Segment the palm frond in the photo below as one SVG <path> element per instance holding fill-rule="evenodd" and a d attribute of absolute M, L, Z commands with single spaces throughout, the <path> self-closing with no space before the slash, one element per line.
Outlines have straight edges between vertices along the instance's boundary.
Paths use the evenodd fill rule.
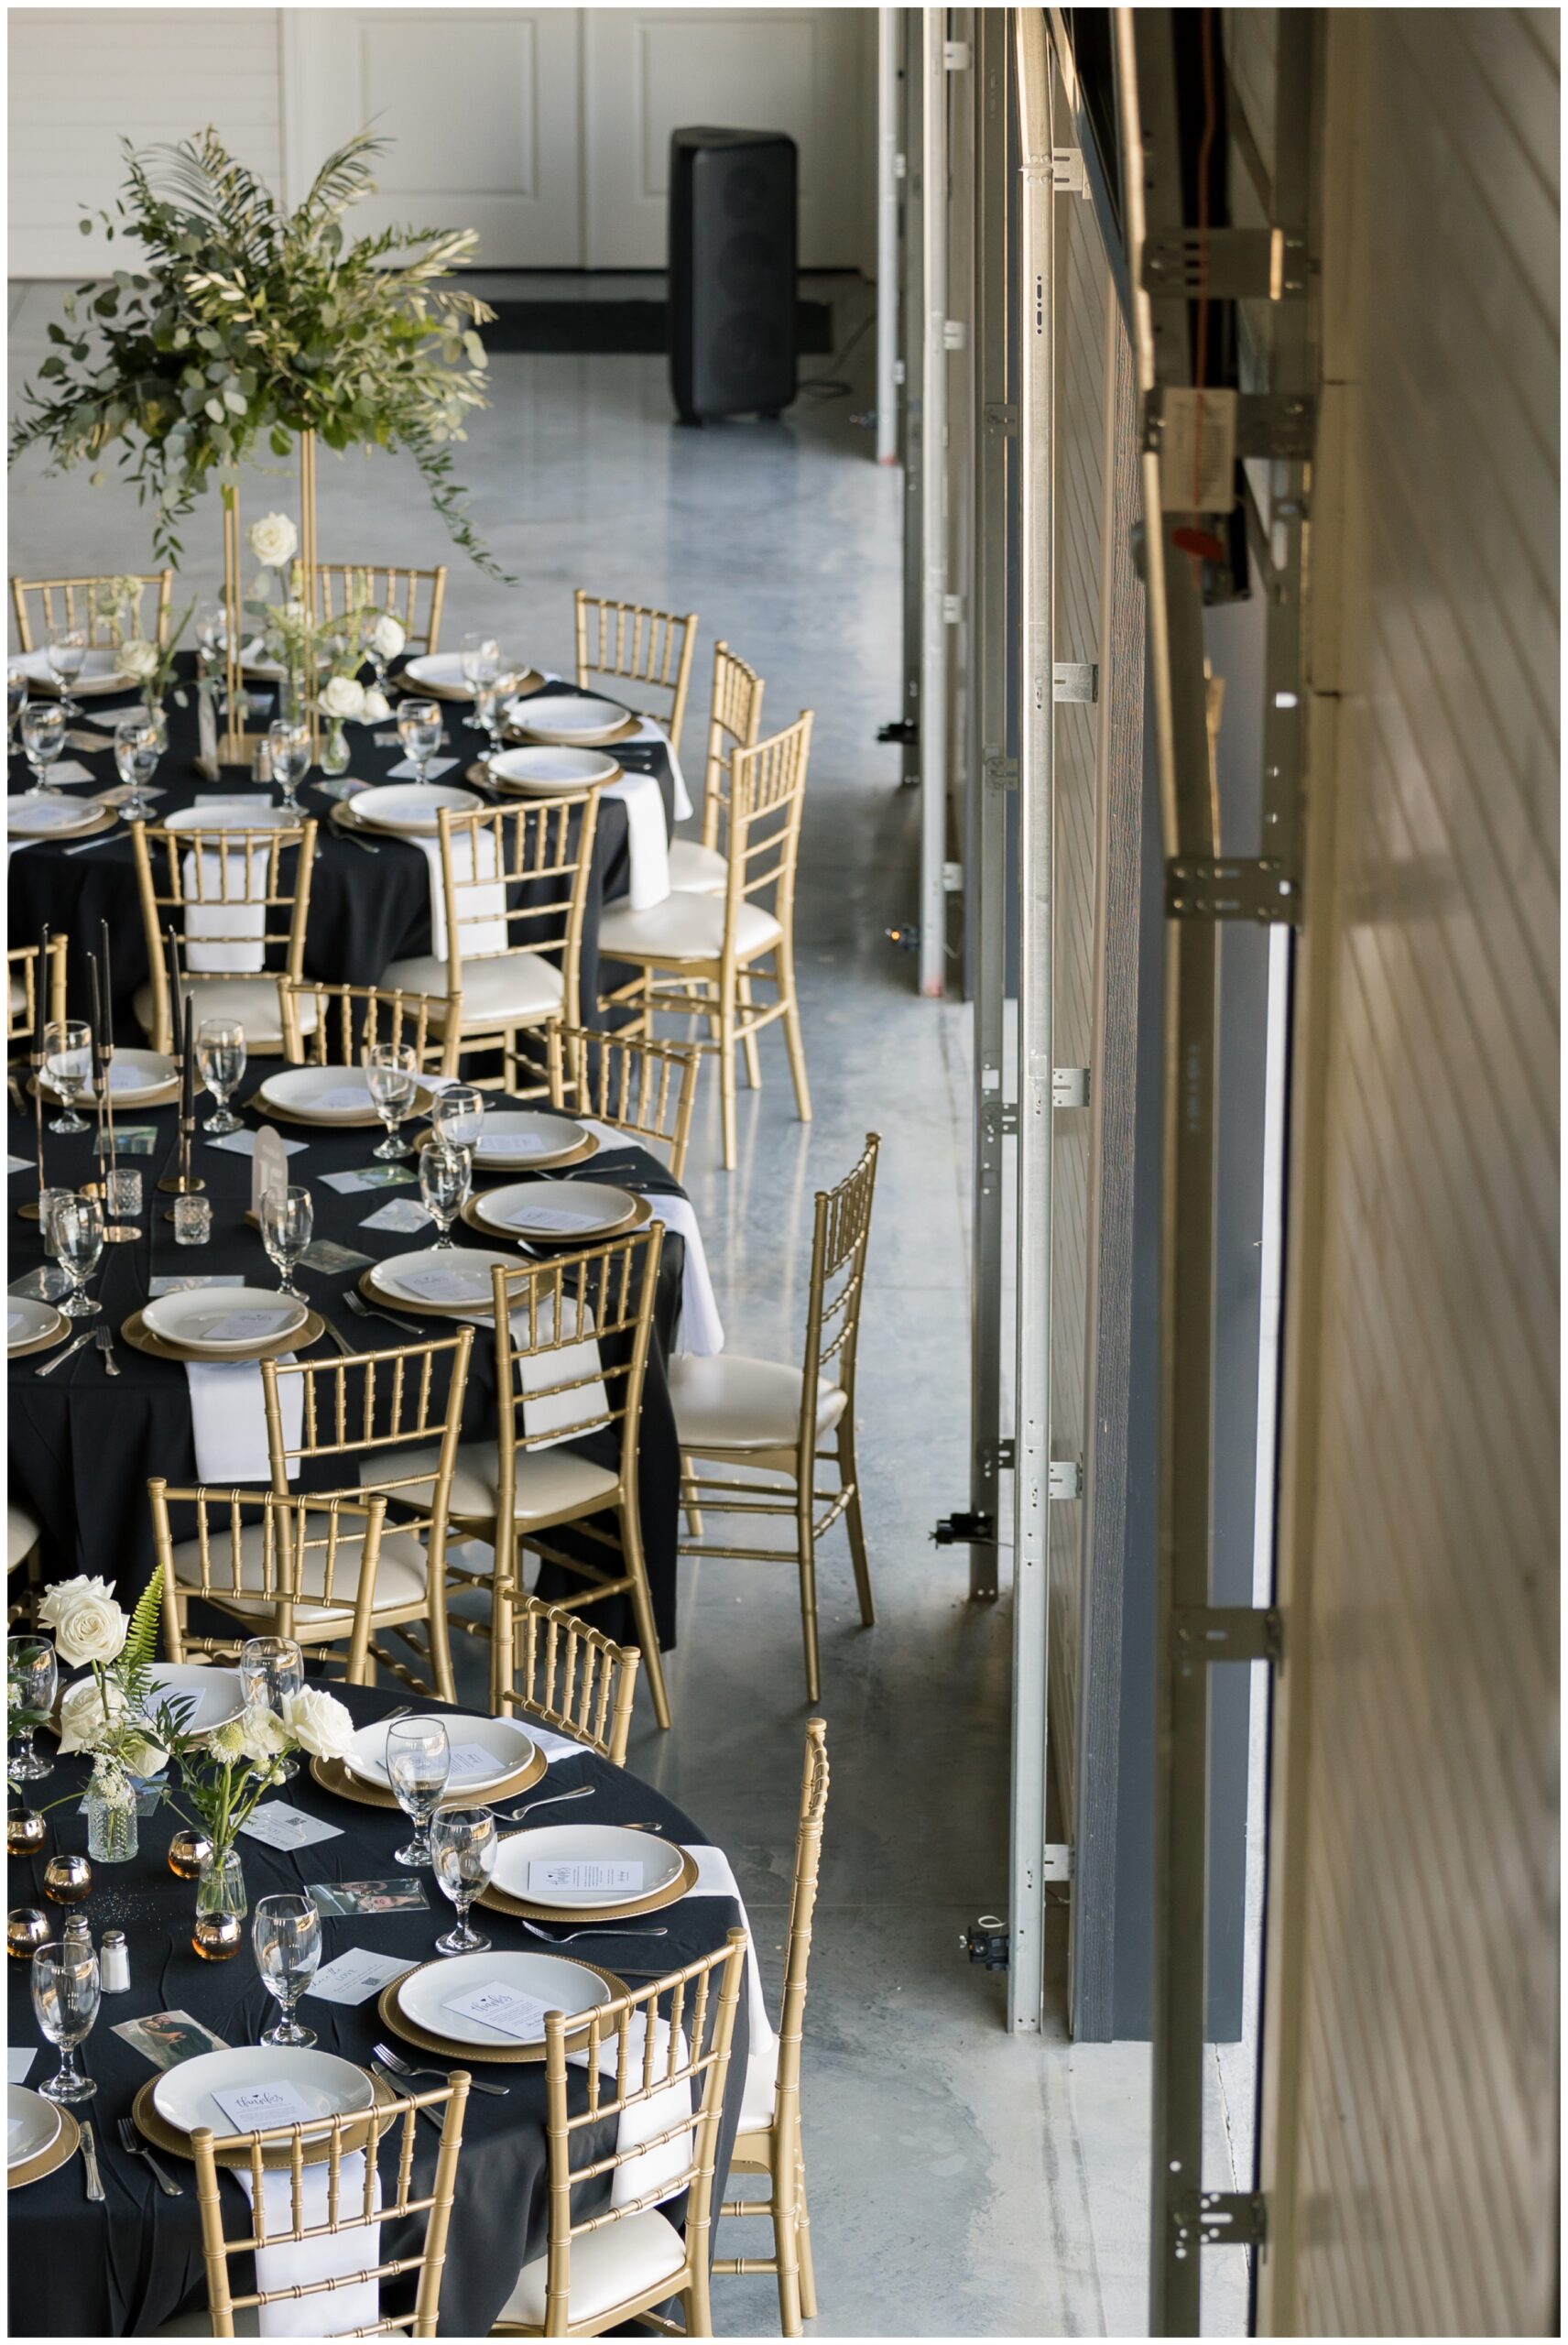
<path fill-rule="evenodd" d="M 318 212 L 337 213 L 374 189 L 371 160 L 386 151 L 388 142 L 384 135 L 367 130 L 361 131 L 326 158 L 314 178 L 300 211 L 313 217 Z"/>

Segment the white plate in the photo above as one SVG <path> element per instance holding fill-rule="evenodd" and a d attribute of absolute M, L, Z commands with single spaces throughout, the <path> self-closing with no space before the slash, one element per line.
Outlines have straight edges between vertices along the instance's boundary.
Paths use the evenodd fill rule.
<path fill-rule="evenodd" d="M 448 1958 L 419 1971 L 400 1983 L 397 1994 L 400 2010 L 412 2024 L 450 2041 L 482 2048 L 495 2046 L 517 2051 L 528 2040 L 449 2009 L 450 2002 L 481 1988 L 499 1984 L 529 1995 L 548 2007 L 575 2015 L 613 2001 L 613 1988 L 582 1964 L 567 1958 L 528 1952 L 488 1952 Z"/>
<path fill-rule="evenodd" d="M 150 1690 L 143 1707 L 145 1716 L 152 1716 L 162 1700 L 179 1701 L 178 1715 L 189 1733 L 208 1734 L 243 1713 L 245 1699 L 238 1673 L 208 1666 L 154 1663 L 148 1673 Z"/>
<path fill-rule="evenodd" d="M 347 818 L 365 827 L 400 834 L 435 835 L 438 830 L 437 813 L 443 808 L 461 814 L 483 810 L 485 802 L 476 793 L 455 786 L 438 784 L 376 785 L 343 802 Z"/>
<path fill-rule="evenodd" d="M 155 1098 L 157 1094 L 177 1079 L 180 1071 L 173 1057 L 144 1049 L 117 1047 L 110 1069 L 110 1095 L 114 1107 L 133 1107 Z M 55 1098 L 58 1095 L 46 1072 L 39 1078 L 45 1098 Z"/>
<path fill-rule="evenodd" d="M 168 817 L 162 825 L 166 832 L 176 834 L 211 831 L 259 831 L 297 826 L 299 819 L 272 802 L 236 801 L 192 809 Z"/>
<path fill-rule="evenodd" d="M 236 1358 L 305 1325 L 307 1305 L 273 1291 L 237 1286 L 187 1290 L 166 1294 L 146 1303 L 142 1315 L 145 1327 L 162 1340 L 179 1344 L 197 1344 L 211 1349 L 234 1352 Z M 206 1331 L 231 1314 L 242 1311 L 269 1313 L 271 1323 L 267 1330 L 245 1336 L 215 1338 Z"/>
<path fill-rule="evenodd" d="M 636 1211 L 637 1199 L 626 1190 L 590 1182 L 537 1181 L 512 1184 L 479 1194 L 475 1201 L 474 1215 L 489 1227 L 525 1237 L 535 1237 L 554 1243 L 570 1243 L 622 1228 Z"/>
<path fill-rule="evenodd" d="M 490 777 L 497 785 L 521 792 L 549 795 L 590 789 L 616 780 L 623 770 L 615 759 L 596 749 L 543 746 L 506 750 L 487 759 Z"/>
<path fill-rule="evenodd" d="M 545 1111 L 486 1110 L 481 1134 L 475 1148 L 475 1163 L 482 1168 L 512 1169 L 555 1162 L 570 1154 L 590 1137 L 582 1125 L 564 1116 Z"/>
<path fill-rule="evenodd" d="M 15 2084 L 8 2087 L 8 2131 L 7 2163 L 10 2169 L 38 2156 L 49 2148 L 60 2131 L 60 2110 L 35 2090 Z"/>
<path fill-rule="evenodd" d="M 38 838 L 71 835 L 90 829 L 102 821 L 104 808 L 88 802 L 64 799 L 29 791 L 12 796 L 8 802 L 6 823 L 7 834 L 18 838 Z"/>
<path fill-rule="evenodd" d="M 375 2097 L 370 2077 L 350 2061 L 321 2051 L 250 2046 L 195 2056 L 160 2076 L 153 2087 L 153 2103 L 166 2122 L 187 2134 L 201 2125 L 223 2137 L 240 2130 L 212 2097 L 214 2090 L 234 2090 L 287 2082 L 311 2111 L 311 2118 L 326 2118 L 369 2109 Z"/>
<path fill-rule="evenodd" d="M 626 707 L 608 700 L 545 691 L 507 704 L 507 721 L 542 743 L 584 747 L 596 745 L 614 737 L 631 714 Z"/>
<path fill-rule="evenodd" d="M 507 1894 L 533 1904 L 587 1909 L 596 1904 L 620 1905 L 668 1887 L 681 1873 L 685 1856 L 678 1845 L 628 1827 L 570 1824 L 524 1830 L 502 1839 L 494 1881 Z M 640 1862 L 644 1868 L 642 1891 L 609 1890 L 595 1897 L 578 1889 L 544 1896 L 528 1887 L 528 1865 L 544 1860 L 614 1863 Z"/>
<path fill-rule="evenodd" d="M 430 691 L 473 698 L 473 688 L 463 673 L 461 654 L 423 654 L 407 661 L 398 681 L 405 685 L 422 686 Z"/>
<path fill-rule="evenodd" d="M 406 1306 L 436 1303 L 447 1310 L 458 1305 L 457 1315 L 490 1318 L 492 1303 L 491 1269 L 496 1265 L 512 1271 L 520 1268 L 517 1256 L 475 1248 L 443 1249 L 431 1248 L 397 1255 L 378 1262 L 368 1275 L 371 1283 L 389 1300 Z M 448 1291 L 421 1290 L 419 1282 L 421 1272 L 446 1272 L 441 1287 Z"/>
<path fill-rule="evenodd" d="M 445 1717 L 450 1747 L 473 1746 L 485 1750 L 495 1762 L 490 1772 L 463 1775 L 449 1783 L 444 1797 L 454 1800 L 485 1791 L 527 1766 L 536 1747 L 528 1734 L 512 1720 L 486 1716 Z M 384 1788 L 390 1787 L 384 1759 L 388 1729 L 387 1722 L 378 1721 L 358 1730 L 345 1762 L 354 1774 Z"/>
<path fill-rule="evenodd" d="M 362 1067 L 329 1064 L 286 1069 L 269 1075 L 259 1087 L 257 1096 L 270 1106 L 327 1124 L 355 1121 L 374 1107 Z"/>
<path fill-rule="evenodd" d="M 8 1352 L 60 1332 L 64 1324 L 62 1314 L 49 1303 L 12 1295 L 8 1299 Z"/>
<path fill-rule="evenodd" d="M 69 688 L 73 697 L 102 695 L 133 689 L 136 680 L 114 667 L 115 653 L 112 646 L 89 648 L 81 672 Z M 44 649 L 9 657 L 8 672 L 26 674 L 29 682 L 46 693 L 58 693 L 59 687 Z"/>

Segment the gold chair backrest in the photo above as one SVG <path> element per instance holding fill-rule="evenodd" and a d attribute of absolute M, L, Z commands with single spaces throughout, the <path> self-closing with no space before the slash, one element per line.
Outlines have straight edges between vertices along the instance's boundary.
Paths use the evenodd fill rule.
<path fill-rule="evenodd" d="M 68 938 L 64 933 L 50 934 L 46 947 L 42 943 L 7 949 L 7 1044 L 31 1038 L 44 1022 L 58 1022 L 66 1019 Z M 47 963 L 47 1007 L 43 1021 L 38 1019 L 41 961 Z M 21 1000 L 13 1001 L 12 989 L 20 984 Z"/>
<path fill-rule="evenodd" d="M 448 570 L 444 564 L 424 569 L 397 566 L 317 563 L 317 609 L 327 621 L 360 602 L 389 613 L 402 624 L 409 649 L 431 654 L 437 650 Z"/>
<path fill-rule="evenodd" d="M 180 1608 L 193 1598 L 223 1608 L 243 1596 L 250 1604 L 265 1598 L 275 1606 L 271 1631 L 281 1636 L 298 1636 L 298 1608 L 354 1612 L 348 1663 L 351 1674 L 364 1665 L 372 1622 L 376 1581 L 387 1501 L 382 1494 L 281 1494 L 203 1486 L 172 1487 L 161 1476 L 147 1481 L 157 1556 L 164 1588 L 162 1617 L 166 1653 L 176 1663 L 191 1652 L 232 1655 L 245 1638 L 260 1631 L 251 1613 L 238 1637 L 186 1634 Z M 193 1507 L 199 1577 L 176 1578 L 174 1565 L 176 1540 L 170 1509 Z M 337 1571 L 351 1572 L 344 1550 L 352 1547 L 352 1594 L 337 1594 Z M 321 1584 L 302 1588 L 309 1561 L 321 1557 Z"/>
<path fill-rule="evenodd" d="M 682 1180 L 702 1054 L 696 1046 L 620 1033 L 605 1033 L 554 1023 L 549 1032 L 549 1079 L 550 1105 L 561 1111 L 593 1118 L 621 1130 L 637 1141 L 665 1153 L 675 1180 Z"/>
<path fill-rule="evenodd" d="M 685 2235 L 689 2265 L 706 2272 L 711 2242 L 713 2177 L 724 2089 L 747 1941 L 744 1930 L 731 1929 L 724 1947 L 637 1991 L 592 2008 L 586 2032 L 586 2105 L 572 2110 L 572 2099 L 583 2100 L 582 2067 L 568 2068 L 568 2045 L 584 2045 L 579 2021 L 556 2012 L 546 2015 L 546 2057 L 549 2227 L 546 2334 L 565 2334 L 571 2318 L 571 2262 L 572 2241 L 605 2229 L 688 2188 Z M 666 2176 L 648 2190 L 573 2221 L 572 2185 L 613 2175 L 651 2147 L 678 2143 L 684 2133 L 691 2144 L 681 2173 Z M 595 2155 L 597 2143 L 618 2136 L 620 2114 L 674 2089 L 695 2100 L 694 2112 L 647 2136 L 637 2146 Z"/>
<path fill-rule="evenodd" d="M 732 753 L 724 950 L 730 951 L 736 920 L 743 902 L 772 895 L 770 908 L 788 934 L 792 918 L 800 835 L 813 716 L 805 711 L 794 725 L 747 749 Z"/>
<path fill-rule="evenodd" d="M 807 1994 L 807 1978 L 830 1774 L 827 1754 L 825 1720 L 815 1717 L 808 1721 L 798 1823 L 794 1875 L 788 1929 L 784 1991 L 780 2017 L 777 2089 L 779 2101 L 799 2097 L 804 2011 Z"/>
<path fill-rule="evenodd" d="M 513 1598 L 514 1680 L 501 1688 L 501 1715 L 517 1713 L 580 1740 L 618 1767 L 625 1763 L 640 1652 L 616 1643 L 575 1613 L 509 1587 L 497 1591 Z"/>
<path fill-rule="evenodd" d="M 715 646 L 713 693 L 710 714 L 702 813 L 702 844 L 709 848 L 718 847 L 722 820 L 726 813 L 729 761 L 735 749 L 754 747 L 759 739 L 765 682 L 748 664 L 731 652 L 722 639 Z"/>
<path fill-rule="evenodd" d="M 463 964 L 524 952 L 559 959 L 564 981 L 566 1022 L 578 1023 L 580 959 L 597 813 L 597 798 L 587 796 L 539 799 L 519 807 L 495 808 L 460 816 L 441 808 L 438 815 L 448 947 L 449 998 L 461 999 Z M 506 945 L 475 945 L 475 931 L 505 929 Z M 508 898 L 504 911 L 494 901 L 503 882 Z M 524 887 L 529 900 L 516 900 Z"/>
<path fill-rule="evenodd" d="M 105 590 L 111 590 L 120 582 L 111 575 L 28 580 L 13 574 L 10 582 L 19 649 L 27 653 L 46 642 L 55 626 L 85 630 L 91 645 L 99 646 L 111 641 L 109 624 L 114 609 L 105 600 Z M 160 645 L 167 641 L 174 573 L 172 567 L 154 573 L 132 573 L 139 589 L 156 589 L 156 639 Z M 38 601 L 37 622 L 29 606 L 29 597 Z"/>
<path fill-rule="evenodd" d="M 656 697 L 668 696 L 668 707 L 645 711 L 666 727 L 674 748 L 679 751 L 696 638 L 697 614 L 678 615 L 637 604 L 593 595 L 579 588 L 574 594 L 577 685 L 585 689 L 595 677 L 614 678 L 648 685 Z"/>
<path fill-rule="evenodd" d="M 416 1064 L 424 1071 L 452 1076 L 457 1074 L 460 1039 L 455 1030 L 443 1036 L 433 1031 L 430 1018 L 445 998 L 372 987 L 279 977 L 278 987 L 285 1054 L 292 1064 L 359 1066 L 373 1044 L 407 1044 L 416 1052 Z"/>
<path fill-rule="evenodd" d="M 130 826 L 147 952 L 154 1015 L 153 1048 L 167 1053 L 173 1046 L 165 933 L 172 925 L 177 940 L 182 986 L 190 996 L 205 982 L 231 981 L 234 973 L 193 971 L 186 965 L 186 913 L 194 906 L 231 909 L 246 904 L 264 908 L 262 933 L 252 940 L 263 956 L 282 954 L 284 975 L 298 981 L 302 969 L 318 824 L 308 817 L 299 825 L 267 830 L 176 834 L 141 823 Z M 297 856 L 292 880 L 286 874 L 285 856 Z"/>
<path fill-rule="evenodd" d="M 203 2126 L 191 2133 L 212 2329 L 214 2337 L 234 2337 L 235 2315 L 272 2304 L 325 2296 L 320 2334 L 332 2335 L 332 2308 L 344 2288 L 419 2274 L 414 2308 L 353 2332 L 434 2338 L 470 2081 L 469 2072 L 454 2068 L 446 2086 L 387 2100 L 377 2118 L 387 2125 L 374 2151 L 365 2148 L 365 2121 L 340 2116 L 242 2134 L 218 2136 Z M 366 2230 L 365 2268 L 271 2290 L 234 2295 L 228 2269 L 233 2258 Z M 427 2193 L 415 2192 L 416 2128 L 421 2110 L 441 2116 L 441 2134 L 433 2186 Z M 239 2164 L 249 2176 L 252 2202 L 247 2230 L 230 2239 L 224 2232 L 223 2208 L 237 2204 L 237 2194 L 221 2192 L 219 2167 Z M 370 2227 L 403 2224 L 424 2216 L 423 2242 L 418 2252 L 376 2256 Z M 325 2172 L 327 2220 L 305 2220 L 306 2154 Z M 362 2167 L 345 2169 L 345 2162 L 363 2150 Z"/>
<path fill-rule="evenodd" d="M 848 1175 L 831 1191 L 817 1192 L 802 1389 L 802 1441 L 814 1424 L 818 1377 L 830 1368 L 849 1396 L 848 1408 L 853 1412 L 856 1355 L 865 1288 L 865 1271 L 880 1136 L 868 1133 L 861 1159 Z"/>

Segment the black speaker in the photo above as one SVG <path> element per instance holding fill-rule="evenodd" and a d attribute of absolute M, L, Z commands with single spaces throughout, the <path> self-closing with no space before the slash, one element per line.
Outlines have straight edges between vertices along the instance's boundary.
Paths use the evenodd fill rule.
<path fill-rule="evenodd" d="M 674 403 L 683 423 L 741 412 L 775 416 L 796 397 L 797 148 L 783 134 L 689 127 L 671 135 L 669 275 L 671 384 Z"/>

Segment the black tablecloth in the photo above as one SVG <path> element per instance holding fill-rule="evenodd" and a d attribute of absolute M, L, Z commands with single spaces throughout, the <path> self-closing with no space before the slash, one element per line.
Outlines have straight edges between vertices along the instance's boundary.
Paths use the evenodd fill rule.
<path fill-rule="evenodd" d="M 328 822 L 334 801 L 321 793 L 319 769 L 300 790 L 301 803 L 321 823 L 307 931 L 305 973 L 324 982 L 375 984 L 389 962 L 430 952 L 430 864 L 413 845 L 384 836 L 370 856 Z M 9 941 L 13 947 L 36 941 L 45 922 L 70 937 L 69 985 L 73 1015 L 87 1015 L 86 954 L 96 947 L 103 921 L 110 929 L 116 1039 L 133 1044 L 143 1039 L 131 1008 L 134 994 L 148 976 L 146 941 L 128 827 L 75 855 L 67 841 L 38 841 L 12 855 L 8 873 Z M 624 969 L 599 970 L 597 939 L 601 905 L 628 893 L 629 858 L 626 809 L 619 800 L 600 799 L 580 965 L 583 1021 L 592 1024 L 601 987 L 620 982 Z M 169 748 L 156 776 L 158 819 L 186 810 L 200 796 L 255 797 L 258 805 L 277 805 L 277 788 L 252 784 L 242 768 L 225 769 L 221 786 L 196 776 L 197 723 L 193 692 L 186 709 L 169 704 Z M 392 721 L 347 726 L 353 778 L 382 782 L 405 756 L 400 746 L 376 747 L 375 735 L 395 729 Z M 664 796 L 667 823 L 672 818 L 674 776 L 663 744 L 643 743 L 615 748 L 625 768 L 653 773 Z M 464 704 L 448 704 L 444 754 L 469 763 L 484 745 L 482 736 L 463 728 Z M 98 790 L 116 783 L 111 736 L 95 755 L 69 747 L 63 757 L 86 765 Z M 84 721 L 111 719 L 135 704 L 129 696 L 122 703 L 84 702 Z M 32 786 L 30 769 L 18 754 L 10 758 L 8 786 L 12 793 Z M 187 681 L 194 672 L 194 655 L 180 655 L 180 669 Z M 66 794 L 87 797 L 89 784 L 66 785 Z M 456 769 L 440 779 L 461 783 Z"/>
<path fill-rule="evenodd" d="M 97 1940 L 107 1926 L 125 1929 L 129 1942 L 132 1991 L 104 1998 L 99 2021 L 80 2058 L 99 2091 L 77 2111 L 93 2121 L 107 2204 L 86 2201 L 81 2158 L 11 2195 L 8 2211 L 11 2334 L 78 2337 L 144 2334 L 206 2299 L 193 2168 L 167 2158 L 185 2195 L 165 2198 L 147 2165 L 120 2150 L 115 2125 L 153 2072 L 147 2060 L 112 2032 L 122 2020 L 182 2009 L 234 2046 L 255 2042 L 278 2012 L 259 1981 L 248 1941 L 228 1964 L 207 1965 L 190 1950 L 195 1887 L 169 1874 L 164 1858 L 176 1821 L 165 1809 L 140 1823 L 140 1854 L 127 1865 L 97 1867 L 86 1912 Z M 443 2336 L 484 2337 L 491 2329 L 523 2263 L 545 2249 L 547 2227 L 544 2066 L 456 2062 L 510 2088 L 506 2100 L 471 2092 L 447 2250 L 439 2329 Z M 407 1827 L 401 1815 L 349 1803 L 323 1791 L 303 1772 L 281 1796 L 342 1828 L 342 1837 L 289 1855 L 245 1838 L 239 1842 L 250 1901 L 276 1890 L 388 1876 Z M 672 1969 L 718 1947 L 742 1916 L 734 1899 L 689 1897 L 657 1915 L 663 1939 L 595 1933 L 574 1950 L 611 1969 Z M 703 1837 L 684 1815 L 642 1782 L 591 1755 L 557 1761 L 542 1791 L 592 1781 L 596 1797 L 558 1813 L 602 1823 L 656 1824 L 688 1846 Z M 323 1962 L 356 1947 L 424 1961 L 453 1915 L 429 1873 L 430 1912 L 324 1921 Z M 324 2049 L 367 2065 L 385 2033 L 375 1997 L 353 2009 L 307 1996 L 299 2009 Z M 748 2042 L 744 1995 L 736 2022 L 715 2183 L 721 2199 L 738 2117 Z M 14 2046 L 40 2042 L 30 2003 L 27 1964 L 10 1963 L 8 2038 Z M 42 1857 L 10 1862 L 8 1903 L 42 1906 Z M 86 1826 L 72 1799 L 51 1812 L 51 1848 L 84 1851 Z M 474 1920 L 499 1950 L 538 1944 L 506 1915 L 474 1907 Z M 67 1759 L 36 1794 L 50 1801 L 85 1783 L 85 1765 Z M 337 1687 L 359 1721 L 373 1719 L 392 1706 L 391 1695 Z M 422 2122 L 417 2129 L 416 2187 L 431 2187 L 438 2139 Z M 382 2226 L 382 2255 L 412 2252 L 418 2237 L 415 2224 Z M 224 2183 L 230 2233 L 244 2230 L 245 2207 L 237 2184 Z M 52 2071 L 56 2055 L 45 2045 L 28 2074 L 34 2087 Z M 397 2287 L 387 2284 L 383 2311 L 403 2308 Z M 248 2285 L 244 2263 L 233 2266 L 236 2285 Z M 436 2057 L 402 2046 L 410 2060 Z"/>
<path fill-rule="evenodd" d="M 117 1343 L 118 1377 L 111 1379 L 93 1346 L 39 1379 L 45 1355 L 9 1363 L 10 1494 L 42 1524 L 45 1580 L 85 1571 L 116 1580 L 119 1600 L 129 1605 L 150 1576 L 155 1557 L 146 1482 L 154 1474 L 183 1486 L 197 1479 L 188 1380 L 181 1367 Z M 156 1125 L 156 1152 L 121 1161 L 143 1171 L 145 1200 L 138 1239 L 107 1248 L 89 1287 L 114 1331 L 148 1299 L 151 1278 L 232 1273 L 262 1289 L 278 1283 L 256 1228 L 247 1226 L 252 1162 L 197 1137 L 194 1159 L 213 1206 L 213 1238 L 205 1248 L 177 1247 L 155 1179 L 176 1169 L 175 1110 L 120 1111 L 116 1126 Z M 660 1644 L 674 1643 L 680 1462 L 665 1366 L 678 1322 L 685 1244 L 677 1233 L 666 1231 L 643 1402 L 638 1489 L 643 1543 Z M 419 1198 L 416 1185 L 340 1194 L 322 1176 L 371 1164 L 380 1128 L 330 1131 L 280 1124 L 273 1128 L 309 1145 L 289 1159 L 290 1179 L 311 1189 L 315 1234 L 376 1260 L 420 1249 L 435 1235 L 365 1228 L 361 1225 L 392 1198 Z M 358 1351 L 409 1340 L 382 1321 L 361 1321 L 342 1300 L 362 1271 L 323 1272 L 302 1266 L 301 1291 Z M 33 1123 L 11 1115 L 8 1145 L 29 1167 L 10 1175 L 12 1283 L 44 1260 L 38 1224 L 16 1217 L 15 1207 L 36 1195 Z M 494 1360 L 489 1329 L 475 1329 L 463 1414 L 463 1439 L 494 1441 L 496 1430 Z M 604 1150 L 577 1174 L 676 1196 L 683 1194 L 663 1165 L 639 1148 Z M 82 1186 L 94 1174 L 93 1137 L 46 1136 L 46 1174 L 51 1185 Z M 634 1622 L 624 1597 L 593 1607 L 593 1621 L 611 1636 L 636 1642 Z M 343 1479 L 342 1461 L 310 1462 L 302 1487 L 328 1487 Z M 616 1462 L 604 1434 L 573 1445 L 609 1465 Z M 539 1586 L 545 1596 L 562 1593 L 567 1577 L 547 1565 Z M 483 1242 L 460 1223 L 453 1233 L 458 1245 Z M 427 1320 L 431 1335 L 452 1333 L 452 1320 Z M 572 1533 L 565 1528 L 551 1538 L 572 1550 Z"/>

